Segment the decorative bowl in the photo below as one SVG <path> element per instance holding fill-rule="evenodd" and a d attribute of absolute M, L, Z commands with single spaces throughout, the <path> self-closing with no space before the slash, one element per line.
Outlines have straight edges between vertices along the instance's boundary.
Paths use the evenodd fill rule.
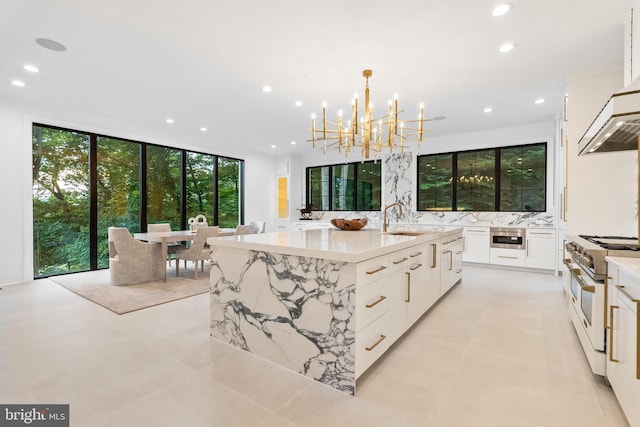
<path fill-rule="evenodd" d="M 348 220 L 343 218 L 336 218 L 331 220 L 331 224 L 342 230 L 353 230 L 351 231 L 359 230 L 365 226 L 366 226 L 368 222 L 367 218 L 363 218 L 355 219 Z"/>

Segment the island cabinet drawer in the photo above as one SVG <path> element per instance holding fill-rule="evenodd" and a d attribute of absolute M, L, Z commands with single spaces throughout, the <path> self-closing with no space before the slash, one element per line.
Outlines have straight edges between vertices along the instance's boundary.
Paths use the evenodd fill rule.
<path fill-rule="evenodd" d="M 388 275 L 389 273 L 389 255 L 387 254 L 378 257 L 363 261 L 357 264 L 356 271 L 356 282 L 358 287 L 370 283 Z"/>
<path fill-rule="evenodd" d="M 382 277 L 382 279 L 362 287 L 356 289 L 356 331 L 360 331 L 376 319 L 388 311 L 389 305 L 389 297 L 387 279 Z"/>
<path fill-rule="evenodd" d="M 409 260 L 409 265 L 413 266 L 416 264 L 421 264 L 427 266 L 432 267 L 434 263 L 434 255 L 436 254 L 434 250 L 429 243 L 426 245 L 421 245 L 409 248 L 407 252 Z"/>
<path fill-rule="evenodd" d="M 410 258 L 407 250 L 401 250 L 396 252 L 389 254 L 389 273 L 393 273 L 400 270 L 407 268 L 410 263 Z"/>
<path fill-rule="evenodd" d="M 362 330 L 356 333 L 356 369 L 356 378 L 359 376 L 377 360 L 389 347 L 391 343 L 390 327 L 385 314 L 374 321 Z"/>

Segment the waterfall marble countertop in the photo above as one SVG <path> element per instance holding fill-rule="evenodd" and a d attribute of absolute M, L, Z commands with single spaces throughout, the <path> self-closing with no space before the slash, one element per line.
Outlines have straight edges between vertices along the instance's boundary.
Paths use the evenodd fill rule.
<path fill-rule="evenodd" d="M 460 231 L 461 227 L 414 227 L 390 228 L 386 233 L 382 233 L 380 229 L 364 229 L 357 231 L 344 231 L 336 229 L 319 229 L 244 235 L 229 237 L 210 238 L 206 242 L 211 246 L 236 248 L 300 256 L 355 263 L 413 246 L 420 243 L 432 241 Z M 389 234 L 395 231 L 418 231 L 424 234 L 413 236 Z"/>

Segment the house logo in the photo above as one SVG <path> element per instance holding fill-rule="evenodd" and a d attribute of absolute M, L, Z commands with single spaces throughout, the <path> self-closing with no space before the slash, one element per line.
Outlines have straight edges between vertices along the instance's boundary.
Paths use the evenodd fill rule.
<path fill-rule="evenodd" d="M 69 404 L 35 405 L 22 405 L 14 404 L 12 405 L 0 405 L 0 427 L 34 426 L 35 427 L 69 427 Z"/>

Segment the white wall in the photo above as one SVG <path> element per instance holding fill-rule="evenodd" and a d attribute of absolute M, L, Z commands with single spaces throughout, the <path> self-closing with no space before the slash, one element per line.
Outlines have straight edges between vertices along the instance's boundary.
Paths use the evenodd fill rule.
<path fill-rule="evenodd" d="M 609 66 L 575 76 L 568 82 L 568 92 L 569 96 L 567 138 L 568 136 L 567 230 L 567 234 L 586 234 L 636 236 L 638 231 L 636 219 L 637 199 L 637 150 L 606 153 L 598 153 L 577 157 L 578 141 L 612 94 L 623 87 L 622 63 Z"/>
<path fill-rule="evenodd" d="M 31 280 L 33 276 L 33 247 L 31 159 L 31 124 L 35 122 L 85 131 L 95 132 L 111 136 L 201 151 L 207 151 L 188 138 L 182 137 L 177 140 L 174 135 L 163 140 L 161 127 L 153 132 L 153 137 L 142 135 L 144 131 L 132 124 L 112 121 L 108 118 L 88 116 L 80 111 L 39 111 L 0 104 L 0 140 L 2 144 L 2 156 L 0 156 L 0 182 L 4 183 L 2 198 L 4 205 L 0 212 L 0 223 L 4 225 L 3 234 L 5 244 L 0 246 L 0 284 L 18 283 Z M 232 147 L 220 149 L 225 145 L 216 141 L 208 152 L 245 160 L 245 221 L 258 220 L 273 222 L 275 209 L 275 164 L 273 158 L 242 152 L 234 152 Z M 215 135 L 209 137 L 214 139 Z"/>

